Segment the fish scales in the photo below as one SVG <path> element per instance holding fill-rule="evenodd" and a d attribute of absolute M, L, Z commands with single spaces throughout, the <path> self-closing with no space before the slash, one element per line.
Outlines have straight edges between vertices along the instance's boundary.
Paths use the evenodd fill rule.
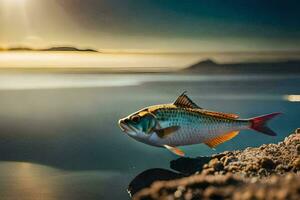
<path fill-rule="evenodd" d="M 154 111 L 160 124 L 162 128 L 174 126 L 180 126 L 180 129 L 171 136 L 167 138 L 161 140 L 161 143 L 166 143 L 170 145 L 182 145 L 199 143 L 209 139 L 217 136 L 225 131 L 231 131 L 240 128 L 245 125 L 237 120 L 217 117 L 207 115 L 196 109 L 180 108 L 172 108 L 163 107 L 158 109 Z"/>

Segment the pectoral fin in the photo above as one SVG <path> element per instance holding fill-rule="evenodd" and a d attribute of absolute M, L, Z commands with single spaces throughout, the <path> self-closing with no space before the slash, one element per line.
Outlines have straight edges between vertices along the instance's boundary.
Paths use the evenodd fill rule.
<path fill-rule="evenodd" d="M 173 153 L 179 156 L 184 157 L 185 153 L 183 151 L 178 148 L 167 145 L 164 145 L 164 147 Z"/>
<path fill-rule="evenodd" d="M 176 131 L 181 127 L 179 126 L 173 126 L 165 128 L 155 130 L 155 131 L 158 136 L 158 137 L 163 138 L 164 138 L 170 135 Z"/>
<path fill-rule="evenodd" d="M 220 144 L 221 144 L 233 138 L 239 134 L 239 131 L 232 131 L 234 132 L 230 132 L 220 136 L 218 136 L 209 140 L 205 142 L 203 142 L 211 148 L 214 148 Z"/>

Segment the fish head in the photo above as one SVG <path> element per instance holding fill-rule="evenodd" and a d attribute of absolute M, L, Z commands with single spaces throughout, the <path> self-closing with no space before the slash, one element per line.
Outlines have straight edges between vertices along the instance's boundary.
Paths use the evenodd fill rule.
<path fill-rule="evenodd" d="M 124 132 L 130 136 L 136 138 L 144 139 L 149 138 L 152 134 L 157 124 L 155 116 L 150 112 L 146 110 L 142 110 L 132 114 L 126 117 L 119 120 L 119 125 L 122 131 Z"/>

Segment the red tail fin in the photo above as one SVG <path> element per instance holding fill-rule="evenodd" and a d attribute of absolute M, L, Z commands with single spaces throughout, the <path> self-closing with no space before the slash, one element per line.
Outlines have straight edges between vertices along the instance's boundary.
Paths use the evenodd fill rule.
<path fill-rule="evenodd" d="M 257 117 L 251 118 L 250 121 L 251 123 L 250 128 L 257 131 L 267 135 L 274 136 L 278 135 L 268 127 L 267 124 L 268 121 L 281 113 L 272 113 L 270 114 L 269 114 Z"/>

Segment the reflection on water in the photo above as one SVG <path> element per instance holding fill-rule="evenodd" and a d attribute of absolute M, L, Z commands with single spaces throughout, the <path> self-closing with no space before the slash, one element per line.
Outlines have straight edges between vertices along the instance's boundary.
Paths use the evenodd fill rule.
<path fill-rule="evenodd" d="M 154 182 L 158 180 L 171 180 L 181 178 L 201 170 L 203 165 L 209 162 L 210 157 L 200 157 L 196 158 L 180 158 L 170 162 L 170 167 L 175 171 L 159 168 L 148 169 L 138 174 L 128 183 L 129 175 L 127 179 L 122 178 L 121 173 L 110 171 L 70 171 L 62 170 L 46 166 L 24 162 L 0 162 L 0 189 L 1 199 L 5 200 L 18 199 L 26 200 L 41 199 L 45 200 L 68 199 L 72 200 L 79 199 L 127 199 L 127 196 L 125 192 L 125 185 L 128 185 L 127 190 L 128 194 L 132 196 L 136 193 L 144 188 L 148 187 Z"/>
<path fill-rule="evenodd" d="M 45 167 L 40 167 L 33 165 L 29 163 L 22 162 L 18 163 L 7 163 L 9 162 L 0 164 L 1 174 L 0 185 L 1 185 L 0 189 L 2 198 L 7 199 L 18 199 L 20 195 L 28 199 L 33 199 L 35 198 L 49 200 L 47 199 L 52 199 L 56 196 L 56 192 L 53 183 L 48 180 L 52 178 L 51 177 L 59 174 L 60 171 Z"/>
<path fill-rule="evenodd" d="M 126 68 L 146 68 L 151 71 L 158 71 L 154 68 L 166 68 L 169 70 L 175 68 L 181 68 L 195 63 L 200 60 L 204 60 L 208 58 L 212 59 L 218 62 L 225 63 L 257 61 L 282 60 L 295 60 L 299 59 L 299 52 L 264 52 L 266 53 L 258 52 L 242 52 L 238 53 L 234 52 L 220 53 L 173 53 L 166 54 L 154 53 L 145 53 L 147 54 L 140 53 L 136 54 L 132 53 L 106 53 L 62 52 L 4 52 L 6 51 L 0 53 L 0 68 L 22 67 L 41 68 L 49 67 L 60 68 L 63 66 L 67 68 L 71 67 L 74 68 L 106 68 L 110 70 Z"/>
<path fill-rule="evenodd" d="M 76 172 L 60 170 L 45 166 L 23 162 L 0 162 L 0 188 L 1 200 L 6 200 L 17 199 L 28 200 L 41 199 L 45 200 L 68 199 L 77 200 L 84 199 L 126 199 L 127 195 L 122 185 L 128 184 L 121 178 L 121 174 L 117 172 L 107 171 L 84 171 Z"/>
<path fill-rule="evenodd" d="M 205 57 L 197 55 L 183 55 L 178 54 L 172 55 L 148 54 L 121 54 L 99 53 L 88 53 L 80 52 L 82 53 L 68 52 L 0 52 L 0 68 L 12 68 L 16 67 L 21 68 L 25 67 L 38 68 L 43 68 L 47 67 L 54 68 L 62 68 L 63 65 L 66 68 L 99 68 L 97 69 L 105 68 L 114 71 L 114 69 L 141 68 L 146 68 L 151 71 L 158 71 L 154 68 L 168 68 L 175 67 L 179 68 L 183 66 L 187 66 L 192 64 Z"/>
<path fill-rule="evenodd" d="M 188 83 L 199 83 L 203 82 L 207 83 L 237 82 L 262 81 L 274 81 L 295 80 L 299 80 L 300 76 L 298 75 L 290 76 L 292 75 L 219 75 L 193 75 L 175 74 L 171 75 L 165 74 L 125 74 L 127 75 L 118 74 L 47 74 L 0 74 L 0 90 L 18 90 L 49 89 L 72 88 L 110 87 L 117 87 L 136 86 L 147 83 L 156 82 L 169 83 L 167 82 Z M 291 98 L 297 97 L 297 95 L 291 95 Z M 227 96 L 233 96 L 230 92 Z M 271 94 L 265 96 L 272 96 Z"/>
<path fill-rule="evenodd" d="M 300 95 L 287 95 L 283 98 L 291 102 L 300 102 Z"/>
<path fill-rule="evenodd" d="M 159 168 L 169 169 L 170 161 L 178 158 L 162 148 L 157 148 L 137 142 L 122 133 L 117 124 L 118 119 L 149 105 L 173 102 L 179 94 L 187 89 L 189 95 L 199 106 L 209 109 L 232 113 L 236 113 L 245 118 L 273 112 L 281 112 L 285 114 L 271 121 L 270 126 L 278 133 L 278 137 L 271 137 L 251 131 L 242 131 L 239 136 L 219 146 L 215 151 L 202 144 L 182 148 L 189 157 L 206 156 L 222 151 L 242 149 L 251 146 L 258 146 L 264 143 L 278 142 L 300 125 L 299 116 L 300 104 L 296 101 L 300 92 L 300 77 L 293 76 L 196 76 L 156 74 L 140 75 L 121 74 L 117 75 L 43 75 L 39 74 L 22 76 L 17 74 L 11 75 L 0 75 L 0 161 L 0 191 L 1 199 L 15 199 L 25 193 L 28 200 L 41 199 L 123 199 L 127 197 L 126 188 L 131 179 L 146 169 Z M 176 170 L 181 171 L 181 175 L 189 172 L 181 170 L 180 165 L 176 165 Z M 2 161 L 18 161 L 27 163 L 8 163 Z M 193 166 L 193 160 L 189 166 Z"/>

